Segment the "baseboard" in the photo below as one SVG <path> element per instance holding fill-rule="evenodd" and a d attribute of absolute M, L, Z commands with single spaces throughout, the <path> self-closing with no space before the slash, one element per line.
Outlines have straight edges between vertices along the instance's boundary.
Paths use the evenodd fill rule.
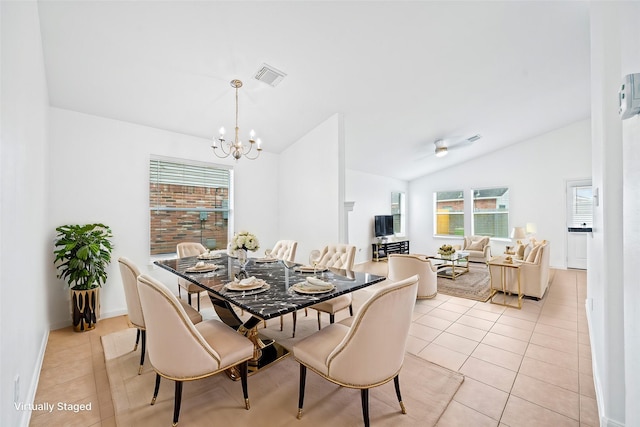
<path fill-rule="evenodd" d="M 49 334 L 49 330 L 46 330 L 43 336 L 35 365 L 31 383 L 30 384 L 24 402 L 35 402 L 36 393 L 38 388 L 39 380 L 48 341 Z M 18 425 L 22 427 L 29 427 L 32 411 L 30 410 L 26 410 L 22 412 L 22 416 Z"/>
<path fill-rule="evenodd" d="M 604 399 L 602 387 L 599 375 L 598 376 L 599 371 L 598 366 L 597 354 L 592 351 L 591 357 L 592 361 L 592 367 L 598 412 L 600 424 L 601 427 L 624 427 L 625 424 L 608 418 L 605 412 L 605 409 L 603 405 Z M 595 342 L 592 333 L 592 324 L 591 315 L 592 313 L 589 308 L 588 301 L 585 301 L 585 308 L 588 325 L 589 337 L 591 343 Z"/>

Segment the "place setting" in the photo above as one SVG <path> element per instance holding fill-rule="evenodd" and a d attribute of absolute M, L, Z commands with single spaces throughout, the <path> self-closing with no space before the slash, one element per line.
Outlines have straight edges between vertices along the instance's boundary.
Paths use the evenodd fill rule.
<path fill-rule="evenodd" d="M 265 257 L 261 258 L 258 258 L 253 261 L 256 263 L 272 263 L 277 262 L 280 260 L 272 255 L 272 251 L 271 249 L 267 249 L 266 251 L 265 249 Z"/>
<path fill-rule="evenodd" d="M 312 273 L 314 274 L 320 272 L 324 272 L 328 270 L 328 268 L 319 264 L 321 256 L 320 250 L 312 250 L 309 256 L 309 265 L 300 265 L 295 267 L 294 271 L 302 273 Z"/>
<path fill-rule="evenodd" d="M 335 285 L 330 282 L 314 276 L 310 276 L 305 279 L 305 281 L 299 282 L 291 286 L 291 290 L 301 294 L 320 294 L 324 293 L 331 292 L 336 289 Z"/>
<path fill-rule="evenodd" d="M 202 260 L 211 260 L 218 259 L 222 257 L 222 253 L 213 253 L 208 250 L 207 251 L 197 256 L 197 259 Z"/>
<path fill-rule="evenodd" d="M 220 268 L 220 265 L 206 263 L 203 261 L 199 261 L 193 266 L 186 269 L 185 268 L 185 273 L 205 273 L 214 271 Z"/>
<path fill-rule="evenodd" d="M 243 296 L 249 295 L 253 295 L 261 293 L 267 291 L 271 286 L 262 279 L 259 279 L 254 276 L 251 276 L 246 278 L 240 279 L 236 278 L 231 282 L 227 283 L 223 286 L 222 291 L 227 291 L 233 293 L 237 293 L 241 292 Z"/>

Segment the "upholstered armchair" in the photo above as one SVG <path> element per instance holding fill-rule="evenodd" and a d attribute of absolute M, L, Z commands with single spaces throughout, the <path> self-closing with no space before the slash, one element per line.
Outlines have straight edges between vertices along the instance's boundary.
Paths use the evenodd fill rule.
<path fill-rule="evenodd" d="M 401 396 L 399 382 L 399 373 L 402 367 L 417 293 L 418 276 L 413 276 L 398 282 L 391 282 L 379 288 L 363 305 L 354 318 L 330 325 L 299 342 L 293 346 L 293 356 L 300 364 L 300 379 L 298 413 L 298 418 L 302 417 L 307 367 L 324 378 L 338 385 L 361 390 L 362 410 L 365 426 L 369 426 L 368 395 L 369 389 L 386 383 L 393 379 L 397 396 L 402 413 L 406 412 Z"/>
<path fill-rule="evenodd" d="M 543 297 L 548 287 L 549 281 L 549 266 L 550 244 L 547 240 L 533 244 L 525 245 L 523 260 L 519 261 L 514 261 L 520 264 L 520 278 L 521 292 L 526 296 L 539 299 Z M 508 292 L 517 293 L 518 289 L 517 284 L 517 277 L 516 270 L 512 269 L 507 269 L 506 286 Z M 490 272 L 492 283 L 492 288 L 500 289 L 500 267 L 489 265 Z"/>
<path fill-rule="evenodd" d="M 208 250 L 201 244 L 196 242 L 182 242 L 177 244 L 177 257 L 182 258 L 201 255 Z M 178 289 L 179 297 L 181 297 L 181 289 L 184 289 L 187 293 L 188 302 L 191 306 L 192 300 L 192 294 L 197 294 L 197 309 L 200 310 L 200 293 L 204 291 L 201 287 L 185 279 L 179 278 L 178 281 Z"/>
<path fill-rule="evenodd" d="M 297 247 L 297 241 L 291 240 L 278 240 L 274 246 L 271 252 L 271 257 L 290 262 L 295 262 L 295 258 Z"/>
<path fill-rule="evenodd" d="M 491 256 L 490 244 L 490 240 L 488 236 L 465 236 L 463 242 L 462 246 L 462 250 L 469 253 L 469 261 L 474 262 L 478 262 L 485 263 L 490 260 Z"/>
<path fill-rule="evenodd" d="M 136 265 L 130 260 L 124 257 L 118 259 L 124 290 L 129 320 L 132 325 L 137 328 L 136 341 L 134 347 L 135 352 L 142 336 L 140 364 L 138 375 L 142 372 L 145 359 L 146 345 L 146 331 L 145 322 L 137 286 L 137 277 L 141 274 Z M 187 304 L 180 300 L 187 315 L 191 322 L 195 324 L 202 321 L 202 317 L 200 313 Z"/>
<path fill-rule="evenodd" d="M 433 265 L 429 259 L 424 256 L 409 254 L 389 254 L 388 259 L 388 280 L 394 281 L 398 281 L 417 274 L 419 278 L 417 296 L 418 299 L 427 299 L 434 298 L 437 293 L 437 267 Z"/>
<path fill-rule="evenodd" d="M 162 283 L 151 277 L 143 274 L 138 277 L 138 288 L 148 335 L 149 357 L 156 374 L 154 393 L 151 404 L 155 403 L 162 377 L 175 381 L 175 388 L 173 426 L 177 425 L 179 417 L 183 382 L 205 378 L 237 365 L 239 368 L 246 410 L 250 408 L 247 387 L 248 360 L 253 357 L 254 346 L 251 341 L 219 320 L 209 320 L 193 325 L 176 296 L 167 289 Z"/>
<path fill-rule="evenodd" d="M 356 247 L 352 245 L 342 244 L 334 244 L 326 246 L 322 249 L 318 265 L 330 268 L 334 268 L 348 270 L 352 270 L 355 258 Z M 348 293 L 326 301 L 310 306 L 317 311 L 318 329 L 321 329 L 321 312 L 329 313 L 330 323 L 334 323 L 335 319 L 335 313 L 344 309 L 348 308 L 352 317 L 353 315 L 352 298 L 352 294 Z"/>

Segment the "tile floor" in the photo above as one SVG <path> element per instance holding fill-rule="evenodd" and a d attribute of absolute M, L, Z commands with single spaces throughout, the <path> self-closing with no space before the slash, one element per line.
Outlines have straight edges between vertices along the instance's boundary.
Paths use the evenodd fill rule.
<path fill-rule="evenodd" d="M 540 301 L 525 299 L 521 310 L 438 294 L 434 299 L 417 301 L 407 350 L 433 362 L 465 374 L 465 380 L 438 423 L 440 427 L 465 426 L 599 426 L 591 366 L 591 353 L 584 304 L 586 293 L 586 271 L 557 270 L 547 295 Z M 116 426 L 100 337 L 128 327 L 126 316 L 100 320 L 95 331 L 78 334 L 67 328 L 50 332 L 35 403 L 58 401 L 92 403 L 92 410 L 78 413 L 55 411 L 51 414 L 33 412 L 30 425 Z M 71 357 L 76 359 L 76 363 L 69 363 Z"/>

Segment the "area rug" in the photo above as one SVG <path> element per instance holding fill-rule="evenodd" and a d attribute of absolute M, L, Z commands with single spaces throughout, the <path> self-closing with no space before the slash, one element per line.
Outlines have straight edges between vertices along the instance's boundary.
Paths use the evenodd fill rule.
<path fill-rule="evenodd" d="M 241 383 L 229 380 L 225 374 L 184 383 L 180 421 L 181 426 L 205 426 L 214 425 L 247 426 L 259 425 L 296 427 L 326 425 L 345 426 L 362 426 L 360 391 L 334 385 L 310 371 L 307 375 L 304 412 L 301 420 L 296 419 L 298 395 L 299 366 L 290 355 L 272 366 L 249 377 L 248 384 L 251 410 L 244 410 Z M 135 338 L 135 328 L 103 336 L 102 341 L 117 426 L 148 426 L 169 425 L 173 415 L 174 382 L 167 380 L 162 381 L 157 401 L 154 406 L 149 405 L 153 392 L 155 374 L 147 360 L 142 375 L 137 375 L 140 353 L 132 351 Z M 372 389 L 369 394 L 371 424 L 377 426 L 435 426 L 464 379 L 463 375 L 439 366 L 408 353 L 399 378 L 407 414 L 401 414 L 392 382 Z M 318 326 L 315 316 L 305 317 L 301 310 L 297 338 L 288 340 L 290 344 Z M 284 332 L 279 332 L 279 320 L 270 320 L 267 328 L 259 331 L 271 333 L 291 337 L 291 323 L 287 321 Z"/>
<path fill-rule="evenodd" d="M 488 269 L 485 264 L 474 265 L 470 263 L 469 272 L 459 276 L 454 280 L 441 277 L 437 277 L 438 288 L 438 292 L 447 295 L 485 302 L 489 300 L 490 294 L 490 278 Z"/>

